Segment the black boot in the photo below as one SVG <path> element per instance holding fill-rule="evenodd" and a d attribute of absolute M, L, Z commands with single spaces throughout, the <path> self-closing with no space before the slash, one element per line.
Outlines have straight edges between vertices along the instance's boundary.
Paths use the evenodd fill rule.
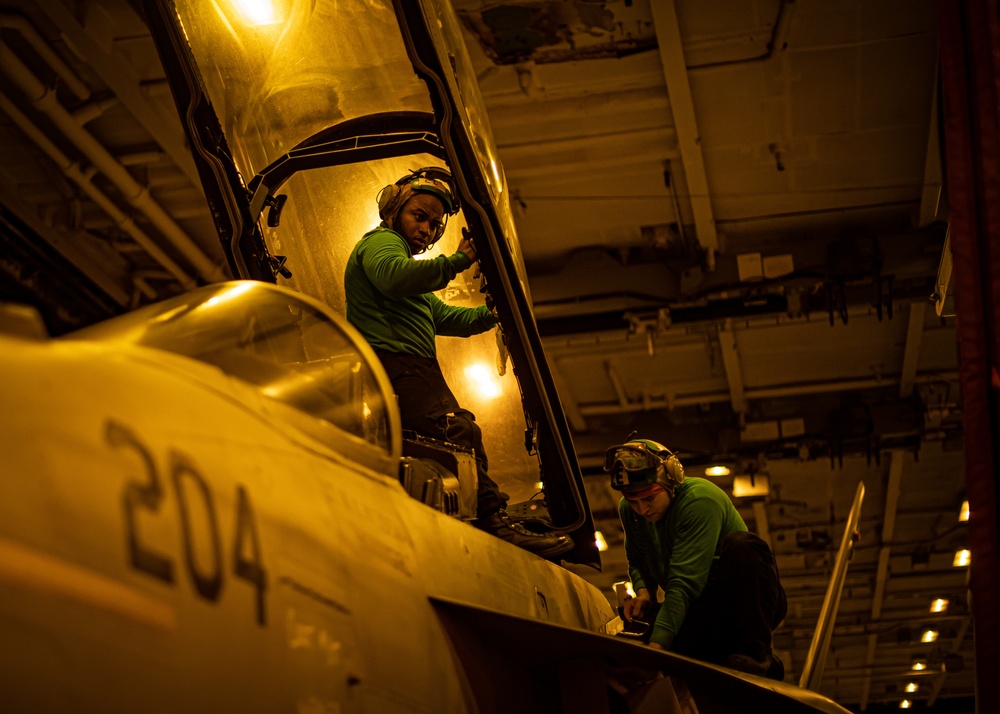
<path fill-rule="evenodd" d="M 496 513 L 479 519 L 473 523 L 478 528 L 514 545 L 520 547 L 544 558 L 550 558 L 567 552 L 573 548 L 574 543 L 568 536 L 559 534 L 541 534 L 533 532 L 510 519 L 503 509 Z"/>

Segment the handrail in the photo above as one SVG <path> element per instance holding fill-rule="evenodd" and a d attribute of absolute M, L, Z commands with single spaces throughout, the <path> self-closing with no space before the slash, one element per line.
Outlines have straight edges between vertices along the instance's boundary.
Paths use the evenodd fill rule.
<path fill-rule="evenodd" d="M 829 583 L 799 683 L 800 687 L 814 691 L 818 691 L 823 675 L 844 584 L 849 563 L 853 556 L 857 530 L 865 488 L 862 481 L 858 485 Z"/>

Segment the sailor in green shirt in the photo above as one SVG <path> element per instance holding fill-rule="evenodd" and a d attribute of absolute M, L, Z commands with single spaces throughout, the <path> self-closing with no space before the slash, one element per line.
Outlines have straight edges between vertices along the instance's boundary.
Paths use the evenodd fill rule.
<path fill-rule="evenodd" d="M 611 487 L 623 493 L 618 509 L 625 534 L 625 547 L 634 594 L 624 605 L 625 620 L 650 620 L 649 645 L 751 673 L 783 680 L 785 667 L 772 651 L 772 632 L 786 615 L 787 603 L 771 550 L 763 540 L 747 531 L 746 525 L 726 494 L 712 482 L 701 478 L 685 478 L 681 462 L 664 445 L 640 438 L 607 449 L 604 469 L 611 474 Z M 657 602 L 658 590 L 663 589 L 663 602 Z"/>
<path fill-rule="evenodd" d="M 345 271 L 346 316 L 373 347 L 391 381 L 398 400 L 403 428 L 431 438 L 449 441 L 474 451 L 478 478 L 477 527 L 543 557 L 553 557 L 571 550 L 574 542 L 564 534 L 534 532 L 511 520 L 505 512 L 507 497 L 488 474 L 488 461 L 479 427 L 472 412 L 461 407 L 446 382 L 436 358 L 436 335 L 467 337 L 492 329 L 498 322 L 487 305 L 472 308 L 447 305 L 435 293 L 478 260 L 471 238 L 464 235 L 455 254 L 417 261 L 413 257 L 425 251 L 443 236 L 448 215 L 458 214 L 460 206 L 449 171 L 431 166 L 407 175 L 382 190 L 377 197 L 382 224 L 363 236 L 349 257 Z"/>

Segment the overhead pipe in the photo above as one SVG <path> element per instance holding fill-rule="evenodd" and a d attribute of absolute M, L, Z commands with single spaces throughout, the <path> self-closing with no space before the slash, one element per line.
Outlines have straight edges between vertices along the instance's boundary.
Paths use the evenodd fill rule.
<path fill-rule="evenodd" d="M 92 101 L 80 107 L 72 112 L 71 115 L 76 123 L 83 126 L 104 114 L 109 109 L 121 103 L 117 96 L 112 95 L 99 100 Z"/>
<path fill-rule="evenodd" d="M 132 206 L 143 212 L 163 235 L 192 265 L 200 276 L 208 282 L 218 282 L 229 279 L 220 267 L 213 263 L 155 200 L 151 197 L 147 188 L 143 186 L 85 129 L 76 122 L 70 113 L 59 104 L 55 92 L 45 86 L 4 42 L 0 42 L 0 65 L 36 108 L 50 118 L 63 133 L 122 193 Z"/>
<path fill-rule="evenodd" d="M 197 288 L 197 282 L 179 265 L 168 255 L 128 216 L 92 182 L 94 169 L 83 170 L 48 139 L 27 116 L 22 113 L 6 95 L 0 92 L 0 110 L 7 114 L 21 130 L 47 155 L 57 164 L 64 174 L 80 187 L 82 191 L 114 220 L 119 227 L 127 233 L 145 250 L 187 289 Z"/>
<path fill-rule="evenodd" d="M 585 416 L 603 416 L 661 409 L 671 410 L 677 407 L 694 406 L 732 401 L 730 392 L 713 391 L 680 396 L 674 395 L 667 397 L 650 397 L 646 394 L 640 399 L 629 399 L 624 403 L 605 402 L 579 405 L 580 413 Z M 749 388 L 745 390 L 746 401 L 791 397 L 842 391 L 857 391 L 882 387 L 897 381 L 890 377 L 879 378 L 866 378 L 802 383 L 772 387 Z M 952 381 L 958 379 L 958 372 L 947 370 L 919 376 L 914 380 L 916 384 L 932 383 L 943 380 Z"/>
<path fill-rule="evenodd" d="M 87 100 L 90 96 L 90 90 L 86 85 L 60 57 L 52 49 L 47 41 L 41 37 L 32 24 L 24 17 L 17 14 L 0 12 L 0 28 L 16 30 L 60 78 L 68 89 L 80 100 Z"/>

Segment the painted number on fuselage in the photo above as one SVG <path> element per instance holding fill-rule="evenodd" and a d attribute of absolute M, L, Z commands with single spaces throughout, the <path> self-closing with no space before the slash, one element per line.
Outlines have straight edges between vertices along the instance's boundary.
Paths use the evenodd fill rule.
<path fill-rule="evenodd" d="M 167 457 L 170 479 L 177 497 L 183 550 L 188 574 L 198 595 L 209 602 L 217 602 L 223 589 L 224 577 L 222 540 L 219 533 L 217 513 L 212 491 L 192 460 L 183 454 L 170 449 Z M 167 517 L 160 512 L 166 493 L 154 459 L 149 450 L 130 429 L 114 421 L 107 421 L 104 437 L 113 448 L 135 452 L 146 472 L 125 482 L 122 499 L 129 562 L 132 567 L 168 584 L 175 583 L 174 565 L 170 558 L 151 549 L 142 542 L 138 525 L 138 511 L 144 510 L 159 517 Z M 262 562 L 258 530 L 248 494 L 244 486 L 236 484 L 236 523 L 233 544 L 233 575 L 254 585 L 256 593 L 256 618 L 259 625 L 266 625 L 265 595 L 267 588 L 267 574 Z M 198 550 L 195 533 L 207 534 L 211 563 L 199 563 L 195 553 L 204 553 L 206 549 Z M 196 527 L 195 515 L 204 519 L 201 529 Z"/>

